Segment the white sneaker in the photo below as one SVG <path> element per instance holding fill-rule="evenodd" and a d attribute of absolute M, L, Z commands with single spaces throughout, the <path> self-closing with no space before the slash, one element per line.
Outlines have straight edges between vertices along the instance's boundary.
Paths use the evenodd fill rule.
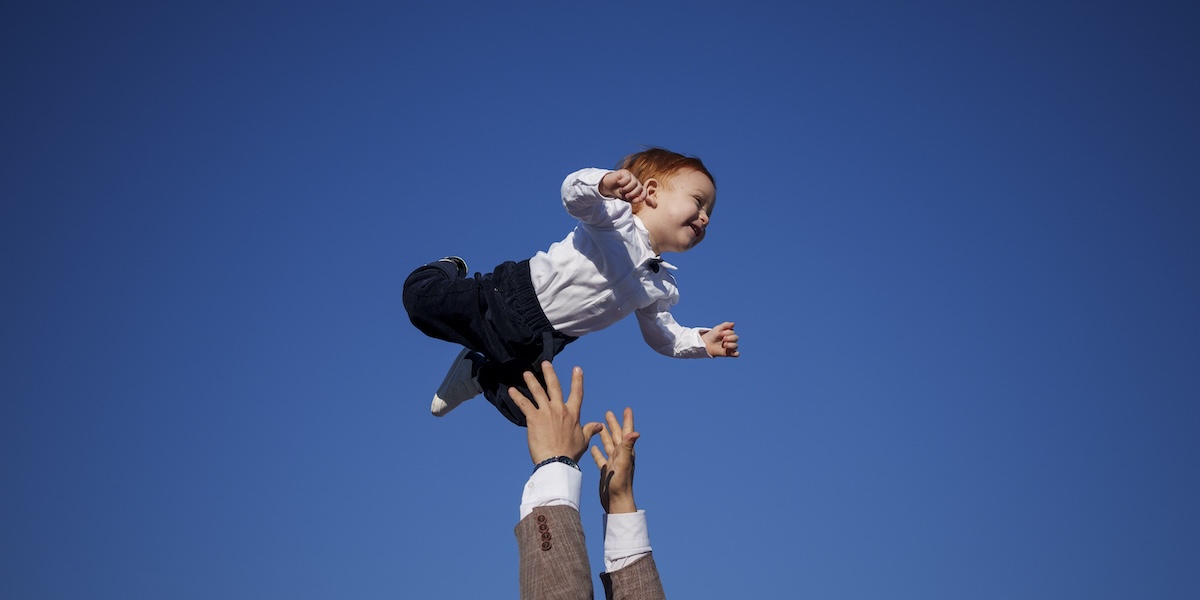
<path fill-rule="evenodd" d="M 462 403 L 482 393 L 482 389 L 478 381 L 474 367 L 478 354 L 469 349 L 464 348 L 455 359 L 433 399 L 431 406 L 431 414 L 440 417 L 445 415 Z"/>

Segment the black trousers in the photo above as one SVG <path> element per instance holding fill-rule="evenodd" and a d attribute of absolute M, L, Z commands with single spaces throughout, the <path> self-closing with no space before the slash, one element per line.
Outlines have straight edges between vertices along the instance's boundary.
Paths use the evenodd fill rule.
<path fill-rule="evenodd" d="M 552 360 L 568 344 L 577 338 L 556 331 L 545 316 L 532 285 L 528 260 L 520 262 L 504 262 L 488 274 L 459 279 L 455 265 L 445 261 L 438 261 L 418 268 L 406 279 L 403 290 L 403 303 L 412 323 L 427 336 L 461 345 L 482 354 L 485 360 L 478 370 L 478 376 L 484 395 L 509 421 L 525 427 L 525 417 L 507 393 L 509 387 L 517 388 L 525 397 L 534 400 L 523 380 L 524 371 L 532 371 L 541 384 L 545 385 L 539 365 L 543 360 Z"/>

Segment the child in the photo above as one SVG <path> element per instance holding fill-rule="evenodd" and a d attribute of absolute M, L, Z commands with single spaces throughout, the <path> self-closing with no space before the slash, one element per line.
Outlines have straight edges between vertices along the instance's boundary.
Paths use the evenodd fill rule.
<path fill-rule="evenodd" d="M 530 399 L 522 374 L 551 359 L 577 337 L 609 326 L 632 313 L 636 314 L 644 340 L 657 352 L 679 358 L 738 357 L 738 337 L 729 321 L 711 328 L 684 328 L 667 311 L 680 298 L 670 270 L 677 268 L 661 259 L 661 253 L 687 251 L 703 240 L 716 201 L 715 181 L 699 159 L 656 148 L 625 157 L 616 171 L 586 168 L 568 176 L 561 187 L 562 201 L 568 213 L 581 221 L 566 238 L 526 261 L 501 263 L 492 273 L 468 278 L 467 264 L 459 257 L 448 257 L 416 269 L 404 283 L 403 302 L 413 324 L 428 336 L 464 345 L 434 397 L 430 412 L 440 417 L 481 392 L 511 422 L 524 427 L 524 416 L 506 392 L 512 386 Z"/>

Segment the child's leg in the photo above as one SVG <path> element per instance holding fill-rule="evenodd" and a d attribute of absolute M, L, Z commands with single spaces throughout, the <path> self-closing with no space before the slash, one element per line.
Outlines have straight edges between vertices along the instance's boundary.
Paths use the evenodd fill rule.
<path fill-rule="evenodd" d="M 484 397 L 506 418 L 511 422 L 521 427 L 526 427 L 526 420 L 522 412 L 511 398 L 508 392 L 509 387 L 514 387 L 527 398 L 536 402 L 524 382 L 521 370 L 504 369 L 494 363 L 488 363 L 479 370 L 479 382 L 483 390 Z M 540 381 L 541 376 L 539 371 L 537 375 Z"/>
<path fill-rule="evenodd" d="M 403 289 L 403 303 L 413 325 L 428 336 L 461 345 L 476 351 L 486 351 L 483 340 L 485 327 L 484 316 L 480 309 L 480 285 L 477 279 L 463 277 L 463 271 L 456 263 L 446 260 L 439 260 L 418 268 L 406 279 Z"/>
<path fill-rule="evenodd" d="M 553 331 L 547 331 L 542 334 L 542 346 L 540 356 L 531 361 L 512 361 L 505 363 L 488 362 L 479 369 L 479 381 L 486 399 L 495 406 L 497 410 L 511 422 L 522 427 L 526 426 L 525 417 L 507 392 L 510 386 L 535 403 L 536 401 L 524 381 L 524 372 L 531 372 L 543 388 L 546 386 L 540 365 L 543 360 L 550 361 L 569 343 L 575 339 Z"/>
<path fill-rule="evenodd" d="M 544 390 L 546 384 L 540 368 L 527 367 L 511 364 L 507 366 L 498 365 L 494 363 L 488 363 L 479 370 L 479 382 L 483 390 L 484 397 L 506 418 L 511 422 L 521 427 L 526 427 L 526 420 L 523 413 L 511 398 L 508 391 L 511 386 L 536 405 L 536 401 L 524 381 L 523 373 L 527 371 L 532 372 Z"/>

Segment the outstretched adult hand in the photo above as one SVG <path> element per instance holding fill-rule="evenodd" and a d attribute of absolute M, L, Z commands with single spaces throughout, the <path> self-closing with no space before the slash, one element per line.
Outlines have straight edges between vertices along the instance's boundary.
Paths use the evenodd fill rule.
<path fill-rule="evenodd" d="M 538 464 L 547 459 L 559 456 L 567 456 L 576 462 L 588 447 L 590 439 L 603 428 L 603 424 L 592 422 L 582 427 L 578 421 L 584 392 L 582 368 L 575 366 L 572 371 L 571 388 L 567 401 L 563 403 L 561 385 L 550 362 L 544 360 L 541 365 L 546 387 L 542 386 L 531 372 L 524 372 L 524 380 L 537 406 L 515 388 L 509 387 L 509 394 L 526 418 L 529 450 L 534 464 Z"/>
<path fill-rule="evenodd" d="M 630 513 L 637 511 L 633 495 L 633 483 L 635 463 L 634 445 L 640 434 L 634 430 L 634 422 L 632 409 L 627 407 L 624 411 L 622 424 L 618 425 L 615 415 L 610 411 L 606 413 L 607 427 L 603 427 L 599 432 L 604 449 L 603 453 L 595 446 L 591 446 L 591 454 L 600 472 L 599 497 L 602 506 L 607 514 Z"/>

